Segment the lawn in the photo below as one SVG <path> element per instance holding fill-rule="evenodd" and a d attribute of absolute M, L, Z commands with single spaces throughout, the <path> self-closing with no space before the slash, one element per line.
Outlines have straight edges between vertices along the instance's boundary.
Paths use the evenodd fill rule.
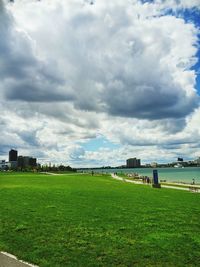
<path fill-rule="evenodd" d="M 26 261 L 37 264 L 41 267 L 49 267 L 100 266 L 104 267 L 111 266 L 167 266 L 199 266 L 200 260 L 200 194 L 170 189 L 153 189 L 149 186 L 131 184 L 114 180 L 106 175 L 69 174 L 53 176 L 42 174 L 21 173 L 15 174 L 0 173 L 0 250 L 9 252 Z"/>

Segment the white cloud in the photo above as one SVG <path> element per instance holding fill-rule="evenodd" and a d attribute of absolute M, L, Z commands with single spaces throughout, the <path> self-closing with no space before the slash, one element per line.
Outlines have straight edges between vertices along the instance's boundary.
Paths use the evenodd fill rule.
<path fill-rule="evenodd" d="M 6 4 L 4 9 L 2 0 L 0 0 L 0 48 L 1 106 L 5 114 L 3 121 L 5 132 L 13 137 L 17 146 L 28 151 L 30 147 L 35 152 L 53 160 L 59 160 L 63 157 L 67 160 L 85 160 L 89 163 L 96 158 L 103 163 L 103 158 L 110 162 L 120 156 L 123 157 L 124 150 L 87 152 L 82 149 L 77 143 L 94 137 L 100 133 L 110 140 L 129 147 L 127 151 L 136 151 L 139 155 L 144 156 L 144 147 L 146 147 L 146 154 L 154 156 L 152 151 L 163 154 L 160 150 L 164 145 L 187 144 L 193 138 L 195 143 L 200 134 L 197 124 L 199 111 L 199 97 L 195 87 L 196 74 L 191 68 L 196 61 L 198 30 L 193 23 L 186 23 L 183 18 L 164 14 L 169 7 L 174 9 L 198 7 L 199 1 L 161 1 L 143 4 L 139 1 L 116 1 L 96 0 L 92 6 L 88 1 L 76 0 L 34 1 L 16 0 L 14 4 Z M 174 156 L 174 152 L 167 152 L 169 158 Z M 194 147 L 192 154 L 197 154 Z M 12 143 L 8 143 L 4 150 Z"/>

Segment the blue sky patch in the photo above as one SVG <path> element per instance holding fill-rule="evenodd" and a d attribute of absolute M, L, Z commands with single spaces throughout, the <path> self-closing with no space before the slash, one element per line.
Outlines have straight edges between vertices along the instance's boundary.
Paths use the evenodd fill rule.
<path fill-rule="evenodd" d="M 101 148 L 116 149 L 120 147 L 120 145 L 116 144 L 113 143 L 109 141 L 109 140 L 102 136 L 99 137 L 91 139 L 87 142 L 85 143 L 81 143 L 81 146 L 87 151 L 96 151 L 100 149 Z"/>

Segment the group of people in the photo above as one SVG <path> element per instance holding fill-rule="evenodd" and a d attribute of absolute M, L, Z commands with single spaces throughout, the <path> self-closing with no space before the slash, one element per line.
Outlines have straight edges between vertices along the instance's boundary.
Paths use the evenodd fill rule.
<path fill-rule="evenodd" d="M 136 179 L 141 179 L 143 183 L 150 184 L 151 183 L 151 179 L 147 176 L 141 176 L 137 173 L 131 173 L 127 174 L 128 177 Z"/>
<path fill-rule="evenodd" d="M 151 179 L 147 176 L 143 176 L 142 179 L 143 183 L 151 184 L 149 183 L 151 183 Z"/>

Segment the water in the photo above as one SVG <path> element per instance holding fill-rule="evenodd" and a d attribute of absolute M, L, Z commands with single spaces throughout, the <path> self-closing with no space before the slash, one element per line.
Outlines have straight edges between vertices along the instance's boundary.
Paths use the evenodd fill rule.
<path fill-rule="evenodd" d="M 192 183 L 192 179 L 195 179 L 195 184 L 200 184 L 200 167 L 188 167 L 184 168 L 154 168 L 158 170 L 159 180 L 165 180 L 168 182 L 175 182 L 188 183 Z M 94 170 L 98 172 L 109 173 L 117 172 L 118 174 L 123 173 L 137 173 L 140 175 L 145 175 L 151 177 L 153 176 L 152 171 L 153 173 L 153 168 L 136 168 L 132 169 L 100 169 Z"/>

